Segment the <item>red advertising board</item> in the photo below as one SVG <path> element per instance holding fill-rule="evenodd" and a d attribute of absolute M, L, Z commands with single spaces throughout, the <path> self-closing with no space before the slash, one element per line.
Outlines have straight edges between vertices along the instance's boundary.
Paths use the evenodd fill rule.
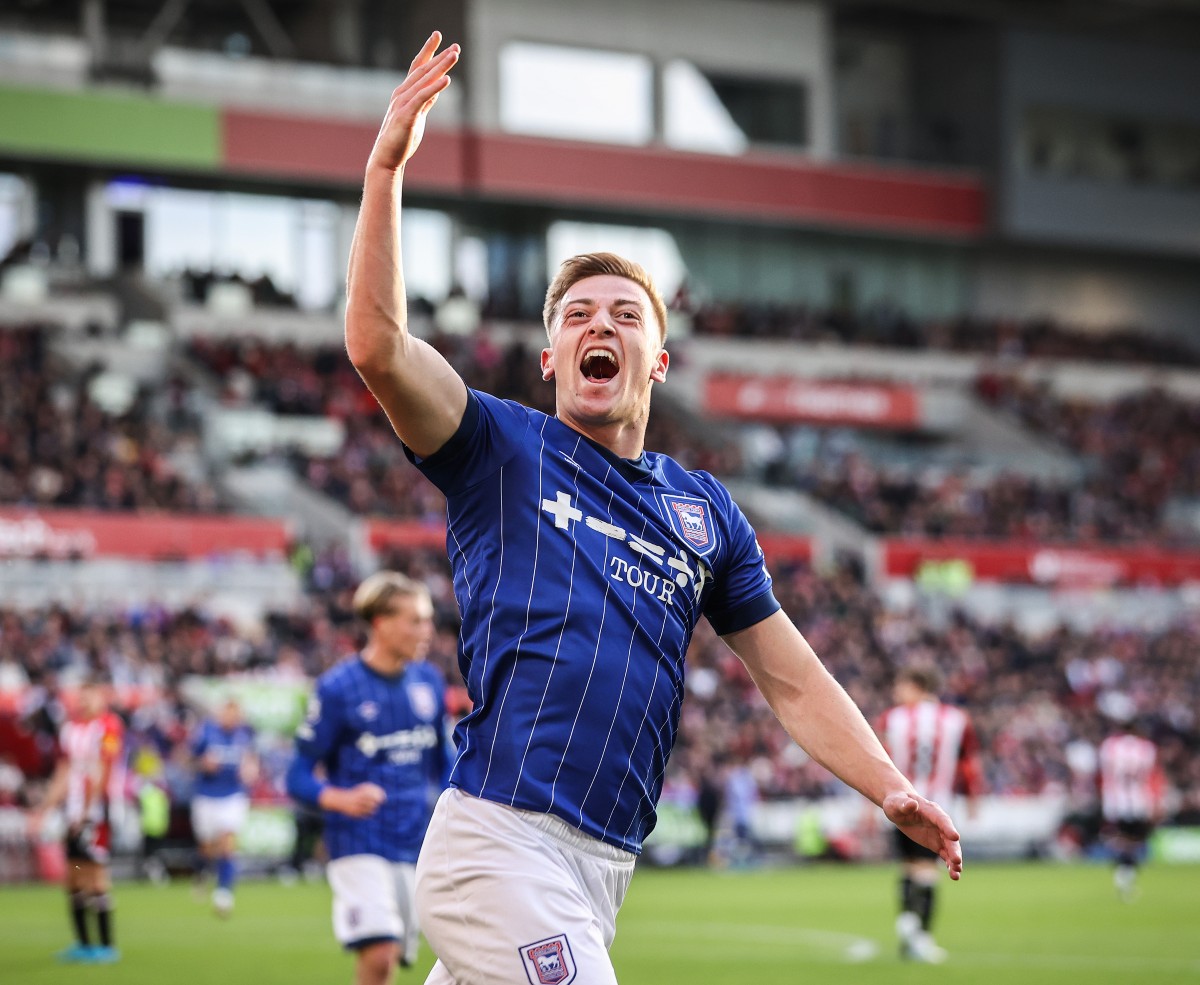
<path fill-rule="evenodd" d="M 777 422 L 804 422 L 898 429 L 909 429 L 919 425 L 921 418 L 920 395 L 914 388 L 898 385 L 810 380 L 783 375 L 771 376 L 718 372 L 708 374 L 705 381 L 704 406 L 707 414 Z"/>
<path fill-rule="evenodd" d="M 432 525 L 415 521 L 395 521 L 379 519 L 367 520 L 367 540 L 373 551 L 389 548 L 435 548 L 444 551 L 446 546 L 446 530 L 443 524 Z"/>
<path fill-rule="evenodd" d="M 91 511 L 2 508 L 0 512 L 0 557 L 90 558 L 95 557 L 119 557 L 155 561 L 240 554 L 260 557 L 284 555 L 290 539 L 287 521 L 266 518 L 201 515 L 117 513 Z"/>
<path fill-rule="evenodd" d="M 888 540 L 884 546 L 884 570 L 889 577 L 915 577 L 926 563 L 960 561 L 969 565 L 974 578 L 979 580 L 1039 584 L 1054 586 L 1146 584 L 1167 586 L 1200 580 L 1200 553 L 1167 552 L 1150 547 L 1127 547 L 1103 545 L 1052 545 L 1011 542 L 978 542 L 959 540 Z"/>

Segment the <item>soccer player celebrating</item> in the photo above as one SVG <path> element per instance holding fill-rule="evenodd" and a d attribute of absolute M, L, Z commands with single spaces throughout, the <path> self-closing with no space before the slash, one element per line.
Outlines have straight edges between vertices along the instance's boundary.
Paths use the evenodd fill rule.
<path fill-rule="evenodd" d="M 333 891 L 334 934 L 344 947 L 357 953 L 356 985 L 386 985 L 397 963 L 411 967 L 417 956 L 419 929 L 414 900 L 415 865 L 434 799 L 445 787 L 450 760 L 445 712 L 445 682 L 439 670 L 423 660 L 433 633 L 433 605 L 427 588 L 401 574 L 384 571 L 366 578 L 354 593 L 353 609 L 370 629 L 363 651 L 346 659 L 320 677 L 304 723 L 296 732 L 296 754 L 287 776 L 288 792 L 299 801 L 319 806 L 325 813 L 324 837 L 329 858 L 327 876 Z M 323 767 L 325 781 L 316 778 L 318 763 Z"/>
<path fill-rule="evenodd" d="M 438 802 L 418 863 L 418 906 L 425 933 L 439 959 L 427 983 L 615 983 L 609 953 L 616 917 L 646 833 L 652 829 L 666 761 L 677 734 L 687 645 L 702 614 L 742 659 L 790 735 L 816 759 L 883 808 L 891 820 L 942 857 L 956 879 L 962 863 L 957 833 L 945 811 L 923 797 L 892 763 L 865 719 L 777 604 L 754 532 L 721 483 L 643 448 L 652 387 L 667 378 L 666 307 L 646 271 L 626 259 L 603 253 L 570 258 L 550 286 L 543 313 L 549 342 L 541 355 L 542 376 L 556 387 L 555 417 L 470 389 L 437 350 L 409 333 L 400 249 L 401 190 L 406 163 L 419 147 L 427 114 L 447 84 L 460 49 L 431 35 L 393 96 L 370 156 L 348 272 L 346 339 L 349 358 L 384 409 L 411 459 L 448 498 L 447 544 L 462 621 L 459 662 L 473 706 L 456 729 L 458 752 L 449 789 Z"/>
<path fill-rule="evenodd" d="M 900 670 L 893 689 L 897 704 L 883 714 L 878 729 L 885 746 L 894 761 L 922 796 L 947 802 L 959 788 L 967 793 L 971 812 L 982 785 L 978 737 L 965 711 L 937 700 L 938 674 L 931 668 L 913 667 Z M 895 850 L 902 862 L 900 890 L 901 911 L 895 923 L 902 957 L 925 963 L 940 963 L 947 957 L 945 950 L 937 945 L 930 933 L 939 871 L 938 854 L 895 830 Z"/>
<path fill-rule="evenodd" d="M 1130 718 L 1101 742 L 1098 753 L 1098 773 L 1101 808 L 1105 834 L 1112 846 L 1115 865 L 1113 877 L 1118 896 L 1125 902 L 1135 901 L 1137 894 L 1136 879 L 1147 841 L 1160 818 L 1164 780 L 1156 747 L 1139 722 Z"/>
<path fill-rule="evenodd" d="M 110 964 L 120 958 L 114 943 L 110 871 L 111 821 L 121 802 L 124 774 L 123 751 L 123 726 L 119 717 L 109 709 L 103 683 L 90 679 L 79 689 L 77 711 L 61 729 L 59 740 L 60 758 L 34 822 L 40 826 L 46 813 L 65 804 L 67 873 L 66 884 L 76 942 L 59 954 L 60 961 Z M 94 914 L 98 941 L 93 943 L 88 920 L 89 913 Z"/>
<path fill-rule="evenodd" d="M 230 698 L 224 702 L 216 719 L 206 719 L 199 726 L 192 742 L 192 754 L 195 760 L 197 776 L 191 807 L 191 821 L 201 858 L 199 876 L 209 865 L 216 869 L 216 884 L 211 897 L 213 909 L 219 916 L 226 917 L 233 911 L 236 875 L 236 839 L 247 817 L 249 806 L 247 787 L 254 779 L 257 769 L 254 731 L 243 720 L 241 708 L 236 699 Z"/>

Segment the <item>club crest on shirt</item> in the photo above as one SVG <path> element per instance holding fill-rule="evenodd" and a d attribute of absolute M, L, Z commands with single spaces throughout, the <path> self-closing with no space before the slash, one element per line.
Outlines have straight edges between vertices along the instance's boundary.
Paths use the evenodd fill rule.
<path fill-rule="evenodd" d="M 378 705 L 373 701 L 368 700 L 361 703 L 358 707 L 357 711 L 360 717 L 365 721 L 373 721 L 378 715 Z"/>
<path fill-rule="evenodd" d="M 437 714 L 437 698 L 434 688 L 428 684 L 422 683 L 418 683 L 407 686 L 407 692 L 414 714 L 423 721 L 433 720 Z"/>
<path fill-rule="evenodd" d="M 519 949 L 530 985 L 566 985 L 575 979 L 577 969 L 565 933 L 520 947 Z"/>
<path fill-rule="evenodd" d="M 662 498 L 668 509 L 668 517 L 675 531 L 702 557 L 712 553 L 716 545 L 714 533 L 711 524 L 710 506 L 707 501 L 697 498 L 663 493 Z"/>

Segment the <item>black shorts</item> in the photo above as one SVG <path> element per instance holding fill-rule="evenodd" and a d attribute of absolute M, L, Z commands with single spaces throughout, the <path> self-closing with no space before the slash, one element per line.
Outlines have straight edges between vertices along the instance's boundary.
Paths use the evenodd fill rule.
<path fill-rule="evenodd" d="M 89 862 L 106 865 L 110 860 L 111 830 L 107 821 L 88 822 L 82 826 L 69 828 L 64 841 L 65 853 L 68 860 Z"/>
<path fill-rule="evenodd" d="M 1106 822 L 1106 830 L 1111 834 L 1137 843 L 1146 842 L 1153 830 L 1153 823 L 1147 819 L 1120 819 Z"/>
<path fill-rule="evenodd" d="M 937 861 L 941 858 L 937 853 L 919 844 L 911 839 L 898 828 L 893 828 L 893 847 L 896 854 L 904 862 L 927 861 Z"/>

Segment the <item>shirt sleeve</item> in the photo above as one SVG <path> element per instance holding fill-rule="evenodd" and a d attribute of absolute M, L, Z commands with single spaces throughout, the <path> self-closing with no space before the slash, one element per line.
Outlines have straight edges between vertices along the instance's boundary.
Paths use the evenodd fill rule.
<path fill-rule="evenodd" d="M 297 729 L 295 737 L 295 753 L 316 763 L 324 760 L 333 748 L 342 730 L 343 716 L 341 703 L 325 681 L 318 681 L 317 688 L 309 700 L 304 721 Z"/>
<path fill-rule="evenodd" d="M 482 392 L 468 389 L 468 403 L 458 430 L 441 448 L 428 457 L 421 458 L 405 447 L 405 454 L 427 478 L 444 493 L 449 495 L 469 488 L 500 469 L 513 457 L 530 425 L 528 409 L 514 402 L 503 400 Z"/>
<path fill-rule="evenodd" d="M 711 479 L 713 486 L 713 502 L 720 505 L 725 521 L 724 525 L 728 548 L 720 570 L 714 573 L 714 586 L 705 604 L 704 613 L 718 635 L 726 635 L 754 625 L 782 608 L 773 594 L 771 577 L 766 566 L 764 555 L 748 520 L 720 482 Z"/>

